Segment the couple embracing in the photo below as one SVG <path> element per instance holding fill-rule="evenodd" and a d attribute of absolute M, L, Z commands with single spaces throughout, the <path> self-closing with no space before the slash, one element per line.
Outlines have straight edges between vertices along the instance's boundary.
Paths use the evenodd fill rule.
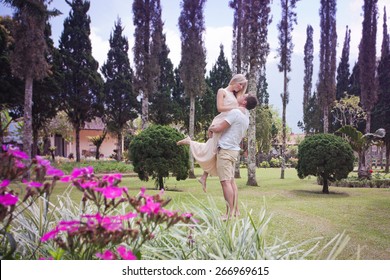
<path fill-rule="evenodd" d="M 209 138 L 206 143 L 202 143 L 193 141 L 188 137 L 178 142 L 177 145 L 190 145 L 190 150 L 195 159 L 204 171 L 203 175 L 199 179 L 204 191 L 206 191 L 206 183 L 208 175 L 218 175 L 227 205 L 226 215 L 221 218 L 228 219 L 230 215 L 239 215 L 238 208 L 238 189 L 234 178 L 235 164 L 238 159 L 240 151 L 240 144 L 249 126 L 249 111 L 257 106 L 257 99 L 255 95 L 246 92 L 248 82 L 243 74 L 235 74 L 226 88 L 219 89 L 217 95 L 217 108 L 220 114 L 215 117 L 209 128 Z"/>

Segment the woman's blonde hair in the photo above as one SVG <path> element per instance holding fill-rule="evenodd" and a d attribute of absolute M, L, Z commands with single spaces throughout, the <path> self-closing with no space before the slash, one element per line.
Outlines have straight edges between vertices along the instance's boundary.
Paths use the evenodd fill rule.
<path fill-rule="evenodd" d="M 229 83 L 229 85 L 239 84 L 243 84 L 244 85 L 242 89 L 234 95 L 236 95 L 236 98 L 244 94 L 245 94 L 246 90 L 247 90 L 248 82 L 244 75 L 242 74 L 235 74 L 232 78 Z"/>

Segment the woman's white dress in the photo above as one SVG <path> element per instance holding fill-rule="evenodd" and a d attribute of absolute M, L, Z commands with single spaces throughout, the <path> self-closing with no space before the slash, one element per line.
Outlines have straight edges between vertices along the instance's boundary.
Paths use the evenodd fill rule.
<path fill-rule="evenodd" d="M 217 146 L 221 133 L 213 133 L 213 137 L 208 139 L 206 143 L 202 143 L 194 141 L 190 141 L 190 149 L 193 156 L 202 169 L 210 175 L 217 175 L 216 164 L 216 158 Z M 233 93 L 228 91 L 224 89 L 225 93 L 224 100 L 224 106 L 225 106 L 231 109 L 238 107 L 238 103 L 236 98 Z M 213 120 L 211 125 L 220 123 L 224 121 L 226 114 L 230 111 L 220 112 Z"/>

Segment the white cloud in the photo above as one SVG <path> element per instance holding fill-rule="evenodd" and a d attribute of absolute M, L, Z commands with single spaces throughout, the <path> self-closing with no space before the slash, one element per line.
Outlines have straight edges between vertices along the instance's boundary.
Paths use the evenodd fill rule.
<path fill-rule="evenodd" d="M 165 29 L 166 35 L 166 42 L 170 50 L 169 57 L 174 65 L 175 68 L 179 65 L 181 58 L 181 43 L 180 34 L 175 30 L 169 29 Z"/>
<path fill-rule="evenodd" d="M 207 27 L 205 34 L 205 47 L 207 51 L 206 55 L 207 71 L 211 70 L 212 67 L 216 62 L 220 52 L 220 45 L 222 44 L 224 47 L 224 52 L 225 56 L 230 62 L 231 58 L 232 42 L 232 26 L 222 26 L 220 27 Z"/>
<path fill-rule="evenodd" d="M 99 62 L 99 69 L 107 59 L 107 55 L 109 48 L 109 42 L 107 39 L 103 38 L 98 35 L 99 31 L 98 28 L 92 27 L 91 26 L 91 31 L 90 38 L 92 46 L 92 54 L 95 59 Z"/>

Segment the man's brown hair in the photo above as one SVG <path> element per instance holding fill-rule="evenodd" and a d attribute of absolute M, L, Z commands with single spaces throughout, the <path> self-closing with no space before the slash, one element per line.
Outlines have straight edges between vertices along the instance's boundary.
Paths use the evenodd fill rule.
<path fill-rule="evenodd" d="M 251 110 L 256 107 L 258 103 L 257 98 L 254 94 L 248 93 L 248 96 L 246 98 L 246 109 Z"/>

